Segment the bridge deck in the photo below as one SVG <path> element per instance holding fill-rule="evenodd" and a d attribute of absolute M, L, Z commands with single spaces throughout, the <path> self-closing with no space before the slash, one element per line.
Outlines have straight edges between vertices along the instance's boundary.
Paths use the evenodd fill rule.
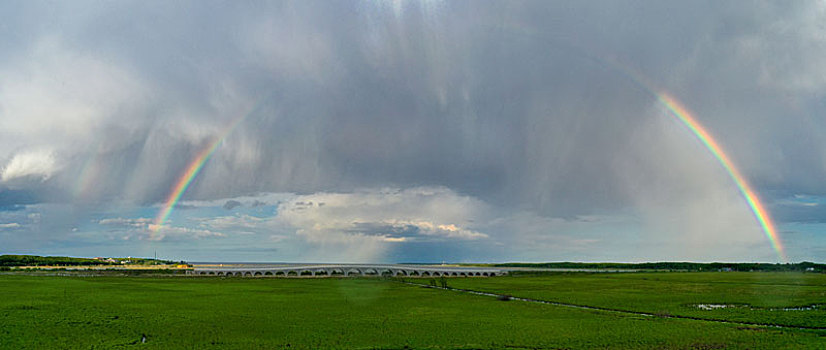
<path fill-rule="evenodd" d="M 286 277 L 309 276 L 316 277 L 381 276 L 428 277 L 488 277 L 505 275 L 508 271 L 504 269 L 492 268 L 461 267 L 441 266 L 379 264 L 375 265 L 365 264 L 319 264 L 317 265 L 295 265 L 268 267 L 197 267 L 189 274 L 201 276 L 233 276 L 256 277 Z"/>

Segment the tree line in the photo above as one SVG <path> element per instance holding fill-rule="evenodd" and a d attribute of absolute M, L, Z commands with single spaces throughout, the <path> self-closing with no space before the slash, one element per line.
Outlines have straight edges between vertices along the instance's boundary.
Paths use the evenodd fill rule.
<path fill-rule="evenodd" d="M 174 264 L 177 262 L 162 260 L 158 260 L 146 258 L 112 258 L 100 259 L 53 256 L 19 255 L 0 255 L 0 266 L 38 266 L 42 265 L 55 266 L 79 266 L 120 265 L 124 263 L 140 265 L 151 265 Z"/>
<path fill-rule="evenodd" d="M 494 267 L 518 267 L 541 268 L 576 269 L 623 269 L 646 270 L 669 270 L 692 271 L 764 271 L 771 272 L 794 271 L 805 271 L 826 272 L 826 264 L 822 264 L 810 262 L 790 263 L 724 263 L 664 262 L 632 263 L 593 263 L 571 262 L 548 262 L 546 263 L 511 263 L 493 264 Z"/>

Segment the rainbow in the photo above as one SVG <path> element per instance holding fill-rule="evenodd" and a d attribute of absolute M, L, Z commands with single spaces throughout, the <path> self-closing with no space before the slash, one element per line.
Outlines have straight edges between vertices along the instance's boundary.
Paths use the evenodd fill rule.
<path fill-rule="evenodd" d="M 174 208 L 180 200 L 182 196 L 195 178 L 203 168 L 207 162 L 223 142 L 226 137 L 249 115 L 253 112 L 251 111 L 235 118 L 219 133 L 209 142 L 205 148 L 201 150 L 193 160 L 189 163 L 184 172 L 178 179 L 163 204 L 150 228 L 153 233 L 157 233 L 168 219 Z"/>
<path fill-rule="evenodd" d="M 657 93 L 656 96 L 659 102 L 663 105 L 683 124 L 688 127 L 691 131 L 716 158 L 727 172 L 739 190 L 746 200 L 755 217 L 765 233 L 775 251 L 784 262 L 787 261 L 784 250 L 771 219 L 755 192 L 749 185 L 746 180 L 717 142 L 703 126 L 692 116 L 690 112 L 677 101 L 666 93 Z"/>
<path fill-rule="evenodd" d="M 755 218 L 781 260 L 787 261 L 784 249 L 771 219 L 759 198 L 744 177 L 718 143 L 704 127 L 694 118 L 690 112 L 675 99 L 665 92 L 660 92 L 640 74 L 613 59 L 607 59 L 594 54 L 584 48 L 566 41 L 562 41 L 565 45 L 584 53 L 587 57 L 607 66 L 611 67 L 624 75 L 639 86 L 646 92 L 654 96 L 671 114 L 691 131 L 721 164 L 745 199 Z M 187 188 L 228 134 L 250 113 L 239 117 L 189 164 L 185 173 L 180 177 L 155 220 L 154 231 L 160 229 Z"/>
<path fill-rule="evenodd" d="M 526 27 L 517 22 L 507 22 L 494 29 L 506 29 L 508 33 L 523 35 L 541 40 L 549 40 L 580 53 L 597 63 L 613 69 L 633 82 L 644 92 L 651 95 L 671 113 L 681 123 L 685 125 L 717 159 L 726 171 L 744 197 L 749 207 L 779 258 L 784 262 L 788 261 L 782 245 L 771 218 L 756 194 L 734 164 L 711 135 L 686 109 L 667 93 L 655 88 L 656 85 L 648 81 L 644 76 L 613 58 L 600 55 L 595 51 L 582 46 L 577 42 L 573 42 L 564 38 L 539 38 L 534 30 Z"/>
<path fill-rule="evenodd" d="M 641 90 L 651 95 L 673 115 L 677 120 L 688 128 L 712 154 L 724 168 L 744 198 L 762 230 L 780 259 L 784 262 L 788 261 L 785 252 L 770 216 L 754 191 L 749 185 L 745 178 L 716 141 L 706 129 L 693 117 L 691 113 L 674 98 L 659 89 L 654 88 L 655 84 L 651 83 L 643 76 L 615 59 L 599 56 L 586 49 L 568 42 L 563 43 L 581 52 L 587 57 L 599 63 L 612 68 L 639 86 Z"/>
<path fill-rule="evenodd" d="M 100 142 L 98 142 L 95 151 L 88 154 L 75 182 L 74 188 L 72 192 L 75 200 L 79 200 L 88 194 L 90 189 L 94 184 L 99 176 L 100 169 L 99 160 L 102 148 Z"/>

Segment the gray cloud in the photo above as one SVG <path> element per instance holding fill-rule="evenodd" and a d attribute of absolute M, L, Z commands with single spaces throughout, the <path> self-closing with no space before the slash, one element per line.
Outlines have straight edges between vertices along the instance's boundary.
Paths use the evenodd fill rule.
<path fill-rule="evenodd" d="M 696 96 L 695 91 L 710 95 L 718 83 L 682 92 L 701 83 L 689 79 L 715 78 L 729 85 L 758 83 L 762 90 L 725 93 L 731 99 L 757 98 L 780 91 L 816 91 L 825 84 L 811 78 L 818 65 L 796 65 L 760 59 L 778 51 L 797 50 L 802 57 L 821 57 L 805 49 L 818 41 L 817 12 L 757 6 L 753 9 L 733 8 L 704 13 L 702 4 L 600 4 L 562 9 L 551 3 L 541 7 L 525 4 L 479 6 L 475 20 L 450 17 L 451 13 L 467 10 L 471 4 L 404 5 L 402 11 L 365 4 L 337 4 L 292 3 L 253 10 L 243 6 L 177 5 L 158 12 L 135 4 L 94 7 L 81 17 L 61 16 L 62 36 L 30 32 L 34 44 L 20 49 L 27 60 L 13 63 L 72 85 L 68 88 L 29 79 L 30 98 L 53 100 L 47 104 L 5 99 L 7 114 L 50 117 L 51 123 L 26 123 L 18 125 L 75 125 L 77 137 L 87 138 L 92 124 L 110 131 L 113 156 L 136 165 L 127 173 L 112 173 L 121 166 L 102 164 L 103 182 L 116 182 L 104 189 L 138 201 L 160 201 L 186 165 L 246 103 L 261 107 L 231 136 L 193 186 L 192 197 L 218 198 L 259 191 L 310 191 L 381 184 L 410 185 L 443 185 L 499 200 L 508 200 L 490 189 L 520 187 L 531 193 L 539 185 L 556 188 L 538 196 L 564 199 L 570 209 L 550 208 L 551 212 L 580 212 L 601 202 L 610 203 L 619 200 L 609 160 L 635 156 L 621 153 L 614 146 L 639 133 L 638 127 L 655 118 L 645 111 L 652 99 L 619 72 L 589 56 L 609 56 L 640 65 L 632 66 L 694 105 L 716 107 L 715 96 Z M 778 141 L 762 147 L 749 140 L 772 140 L 757 130 L 740 130 L 729 122 L 742 119 L 699 108 L 698 115 L 725 136 L 727 144 L 751 175 L 766 171 L 748 157 L 763 148 L 787 145 Z M 98 146 L 74 157 L 66 173 L 106 155 Z M 139 30 L 135 19 L 122 18 L 126 12 L 157 22 L 151 32 Z M 51 131 L 18 126 L 14 134 L 51 138 Z M 773 114 L 749 113 L 758 123 L 776 124 Z M 114 130 L 129 114 L 140 115 L 127 130 Z M 565 37 L 576 32 L 584 49 L 565 44 Z M 776 17 L 765 25 L 770 36 L 756 33 L 766 16 Z M 55 100 L 62 91 L 74 91 L 78 98 Z M 201 15 L 181 22 L 178 16 L 193 11 Z M 790 169 L 784 156 L 772 169 Z M 545 25 L 545 14 L 561 20 L 559 24 Z M 766 174 L 755 183 L 777 182 Z M 109 94 L 108 104 L 90 102 Z M 355 12 L 351 19 L 336 16 L 339 12 Z M 701 26 L 691 14 L 704 15 Z M 795 30 L 784 24 L 799 20 Z M 91 84 L 78 74 L 99 80 Z M 22 87 L 12 79 L 8 89 Z M 269 93 L 253 93 L 264 85 Z M 701 74 L 709 69 L 722 75 Z M 543 198 L 527 198 L 542 205 Z M 787 101 L 777 99 L 778 109 Z M 775 38 L 794 37 L 792 42 Z"/>
<path fill-rule="evenodd" d="M 534 2 L 432 2 L 392 4 L 365 2 L 326 3 L 302 1 L 258 4 L 186 2 L 148 6 L 139 2 L 50 4 L 35 2 L 1 4 L 0 12 L 12 14 L 0 29 L 0 146 L 0 209 L 43 203 L 61 203 L 91 211 L 117 203 L 142 206 L 163 202 L 191 163 L 238 115 L 248 115 L 224 140 L 185 193 L 183 199 L 224 203 L 226 209 L 239 208 L 258 193 L 292 193 L 302 197 L 383 188 L 406 190 L 433 187 L 473 199 L 508 216 L 515 212 L 569 221 L 578 217 L 635 216 L 651 240 L 684 244 L 683 236 L 706 242 L 725 231 L 742 241 L 756 227 L 734 185 L 712 156 L 627 73 L 631 70 L 684 103 L 717 139 L 762 198 L 777 202 L 791 194 L 826 195 L 826 125 L 822 119 L 826 89 L 824 6 L 821 2 L 756 2 L 749 6 L 714 2 L 638 1 L 580 3 Z M 408 220 L 389 215 L 335 229 L 371 237 L 450 236 L 449 221 L 422 217 Z M 797 221 L 819 215 L 811 208 L 777 204 L 780 221 Z M 322 212 L 335 204 L 315 198 L 312 210 Z M 593 242 L 570 232 L 564 242 Z M 487 234 L 460 226 L 462 235 Z M 278 210 L 295 209 L 296 202 L 283 202 Z"/>
<path fill-rule="evenodd" d="M 238 201 L 232 200 L 228 200 L 223 206 L 224 209 L 227 210 L 232 210 L 232 209 L 237 207 L 242 206 L 242 203 Z"/>

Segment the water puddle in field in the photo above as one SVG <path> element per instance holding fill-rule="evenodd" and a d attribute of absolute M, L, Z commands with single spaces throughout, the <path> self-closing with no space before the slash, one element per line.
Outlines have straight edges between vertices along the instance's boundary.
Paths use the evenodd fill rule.
<path fill-rule="evenodd" d="M 712 310 L 731 308 L 746 308 L 750 310 L 782 311 L 810 311 L 823 308 L 823 304 L 814 304 L 803 306 L 789 307 L 777 308 L 755 307 L 750 305 L 744 304 L 697 304 L 692 306 L 698 309 L 707 311 Z"/>
<path fill-rule="evenodd" d="M 809 311 L 817 309 L 822 308 L 823 305 L 816 304 L 812 304 L 812 305 L 797 307 L 790 307 L 779 309 L 769 309 L 772 310 L 793 311 Z"/>
<path fill-rule="evenodd" d="M 738 305 L 722 304 L 696 304 L 695 307 L 702 310 L 711 310 L 729 308 L 734 308 L 739 307 Z"/>

